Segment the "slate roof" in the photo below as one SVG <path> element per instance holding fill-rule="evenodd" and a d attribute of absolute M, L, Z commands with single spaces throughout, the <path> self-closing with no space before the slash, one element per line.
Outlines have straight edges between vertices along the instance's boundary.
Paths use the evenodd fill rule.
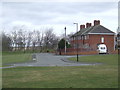
<path fill-rule="evenodd" d="M 84 35 L 91 34 L 104 34 L 102 33 L 107 34 L 115 34 L 115 33 L 101 25 L 98 25 L 94 26 L 90 26 L 92 27 L 82 29 L 73 35 L 72 34 L 72 38 L 74 36 Z"/>

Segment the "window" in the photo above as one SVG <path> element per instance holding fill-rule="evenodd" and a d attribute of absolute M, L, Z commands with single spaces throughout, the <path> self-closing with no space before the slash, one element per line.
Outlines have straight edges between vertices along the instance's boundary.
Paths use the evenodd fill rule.
<path fill-rule="evenodd" d="M 75 43 L 74 46 L 75 49 L 77 47 Z"/>
<path fill-rule="evenodd" d="M 104 37 L 101 37 L 101 43 L 104 43 Z"/>
<path fill-rule="evenodd" d="M 75 37 L 73 37 L 73 40 L 75 40 Z"/>
<path fill-rule="evenodd" d="M 84 46 L 84 48 L 89 48 L 90 46 L 87 42 Z"/>
<path fill-rule="evenodd" d="M 101 47 L 101 49 L 105 49 L 105 47 Z"/>
<path fill-rule="evenodd" d="M 79 36 L 79 40 L 81 40 L 81 36 Z"/>
<path fill-rule="evenodd" d="M 81 36 L 81 39 L 84 40 L 84 36 Z"/>
<path fill-rule="evenodd" d="M 89 35 L 87 35 L 87 39 L 89 39 Z"/>
<path fill-rule="evenodd" d="M 84 39 L 85 40 L 89 39 L 89 35 L 84 35 L 86 36 L 82 36 L 82 41 Z"/>
<path fill-rule="evenodd" d="M 84 36 L 85 41 L 87 38 L 87 36 Z"/>

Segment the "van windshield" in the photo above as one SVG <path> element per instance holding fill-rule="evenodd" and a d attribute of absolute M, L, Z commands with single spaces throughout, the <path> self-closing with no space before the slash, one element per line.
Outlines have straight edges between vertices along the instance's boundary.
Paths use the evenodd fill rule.
<path fill-rule="evenodd" d="M 101 47 L 101 49 L 105 49 L 105 47 Z"/>

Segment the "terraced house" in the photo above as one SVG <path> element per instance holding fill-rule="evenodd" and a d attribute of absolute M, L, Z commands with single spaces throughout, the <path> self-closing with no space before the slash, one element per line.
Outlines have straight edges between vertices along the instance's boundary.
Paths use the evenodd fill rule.
<path fill-rule="evenodd" d="M 101 25 L 100 24 L 100 20 L 94 20 L 93 26 L 92 23 L 86 23 L 86 25 L 80 25 L 80 30 L 76 33 L 70 37 L 70 41 L 72 48 L 67 50 L 69 51 L 67 52 L 76 51 L 76 50 L 78 46 L 78 50 L 79 52 L 86 51 L 95 51 L 97 54 L 97 48 L 99 44 L 105 44 L 107 47 L 108 53 L 110 53 L 114 51 L 115 49 L 115 33 L 112 31 Z"/>

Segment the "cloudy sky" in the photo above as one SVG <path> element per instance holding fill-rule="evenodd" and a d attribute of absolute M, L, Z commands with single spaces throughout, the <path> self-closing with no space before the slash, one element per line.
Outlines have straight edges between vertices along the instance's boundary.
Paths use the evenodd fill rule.
<path fill-rule="evenodd" d="M 2 13 L 0 16 L 1 19 L 2 17 L 2 27 L 0 28 L 4 28 L 5 31 L 10 32 L 12 31 L 13 27 L 17 26 L 21 26 L 24 25 L 28 28 L 32 30 L 37 29 L 37 30 L 41 30 L 44 28 L 53 28 L 54 32 L 58 35 L 62 34 L 64 33 L 64 29 L 65 25 L 67 29 L 67 34 L 71 33 L 72 32 L 76 32 L 76 28 L 75 24 L 72 24 L 75 22 L 81 24 L 85 24 L 88 22 L 93 23 L 94 20 L 100 20 L 102 25 L 111 30 L 115 32 L 116 32 L 118 25 L 118 3 L 116 2 L 2 2 Z"/>

